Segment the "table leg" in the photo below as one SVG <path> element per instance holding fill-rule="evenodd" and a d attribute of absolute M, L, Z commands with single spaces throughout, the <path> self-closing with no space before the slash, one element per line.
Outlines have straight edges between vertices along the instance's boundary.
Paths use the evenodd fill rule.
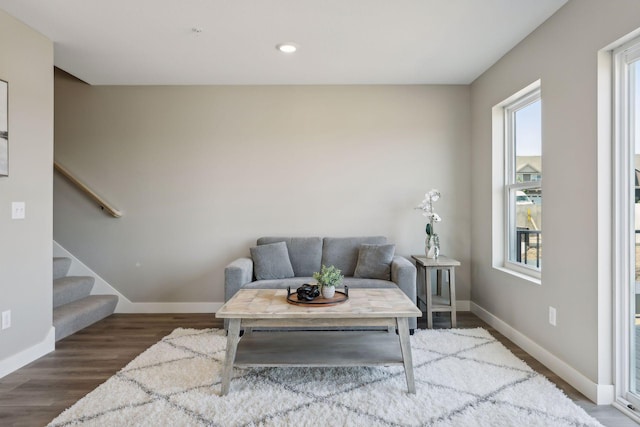
<path fill-rule="evenodd" d="M 426 309 L 427 325 L 428 329 L 433 329 L 433 314 L 432 310 L 433 302 L 432 289 L 430 269 L 425 268 L 425 275 Z"/>
<path fill-rule="evenodd" d="M 226 353 L 222 376 L 221 389 L 221 396 L 225 395 L 229 392 L 231 378 L 233 374 L 233 366 L 236 354 L 237 347 L 239 340 L 240 325 L 241 319 L 230 319 L 227 337 L 227 342 Z"/>
<path fill-rule="evenodd" d="M 450 296 L 451 314 L 451 318 L 452 328 L 456 328 L 457 323 L 456 306 L 455 280 L 455 268 L 451 267 L 449 270 L 449 284 Z"/>
<path fill-rule="evenodd" d="M 406 379 L 409 393 L 415 394 L 416 392 L 413 368 L 408 322 L 408 318 L 404 317 L 400 318 L 396 318 L 401 349 Z"/>
<path fill-rule="evenodd" d="M 424 267 L 420 263 L 416 263 L 417 274 L 416 281 L 416 306 L 421 310 L 421 303 L 426 305 L 426 301 L 423 294 L 425 285 L 423 279 L 424 281 Z"/>
<path fill-rule="evenodd" d="M 441 269 L 436 269 L 437 278 L 436 289 L 436 295 L 441 296 L 442 294 L 442 279 L 443 273 Z"/>

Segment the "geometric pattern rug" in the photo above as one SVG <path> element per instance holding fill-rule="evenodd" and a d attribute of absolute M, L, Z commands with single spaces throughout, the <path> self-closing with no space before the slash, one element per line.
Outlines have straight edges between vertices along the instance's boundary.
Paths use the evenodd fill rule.
<path fill-rule="evenodd" d="M 225 356 L 226 337 L 223 329 L 177 329 L 141 354 L 120 371 L 53 420 L 48 426 L 365 426 L 601 426 L 598 422 L 576 405 L 553 384 L 525 364 L 482 328 L 475 329 L 416 330 L 411 340 L 417 394 L 408 394 L 403 367 L 293 368 L 257 368 L 235 369 L 229 394 L 223 397 L 219 395 L 222 364 Z"/>

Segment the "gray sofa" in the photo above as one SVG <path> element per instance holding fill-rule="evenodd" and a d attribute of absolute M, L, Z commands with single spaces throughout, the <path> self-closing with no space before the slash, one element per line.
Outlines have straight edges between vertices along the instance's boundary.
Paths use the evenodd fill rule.
<path fill-rule="evenodd" d="M 322 265 L 333 265 L 340 269 L 345 277 L 343 284 L 352 289 L 361 288 L 399 287 L 415 304 L 416 300 L 416 268 L 410 260 L 394 254 L 394 246 L 387 243 L 387 239 L 381 235 L 360 237 L 262 237 L 257 240 L 257 246 L 251 249 L 251 257 L 239 258 L 225 267 L 225 301 L 228 301 L 240 288 L 253 289 L 285 289 L 290 286 L 292 291 L 304 283 L 313 283 L 312 273 L 320 271 Z M 412 332 L 417 326 L 416 318 L 409 318 L 409 326 Z"/>

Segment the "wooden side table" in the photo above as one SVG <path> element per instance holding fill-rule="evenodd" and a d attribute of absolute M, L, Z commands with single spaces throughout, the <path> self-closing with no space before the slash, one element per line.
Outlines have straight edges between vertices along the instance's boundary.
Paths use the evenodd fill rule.
<path fill-rule="evenodd" d="M 413 258 L 419 271 L 422 272 L 425 286 L 426 301 L 420 300 L 420 294 L 418 291 L 418 306 L 421 301 L 426 305 L 427 328 L 433 328 L 433 312 L 451 312 L 451 324 L 454 329 L 456 326 L 456 308 L 455 285 L 455 267 L 462 265 L 459 261 L 444 256 L 440 256 L 436 259 L 427 258 L 423 255 L 414 255 Z M 447 272 L 449 276 L 449 300 L 445 299 L 441 295 L 443 272 Z M 437 278 L 436 282 L 437 290 L 435 295 L 432 294 L 432 288 L 431 271 L 436 270 Z"/>

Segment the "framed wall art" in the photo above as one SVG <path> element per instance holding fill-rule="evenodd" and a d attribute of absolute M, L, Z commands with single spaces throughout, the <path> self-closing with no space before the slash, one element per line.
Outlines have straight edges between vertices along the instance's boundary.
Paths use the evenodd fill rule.
<path fill-rule="evenodd" d="M 6 81 L 0 80 L 0 176 L 8 176 L 8 103 L 8 84 Z"/>

